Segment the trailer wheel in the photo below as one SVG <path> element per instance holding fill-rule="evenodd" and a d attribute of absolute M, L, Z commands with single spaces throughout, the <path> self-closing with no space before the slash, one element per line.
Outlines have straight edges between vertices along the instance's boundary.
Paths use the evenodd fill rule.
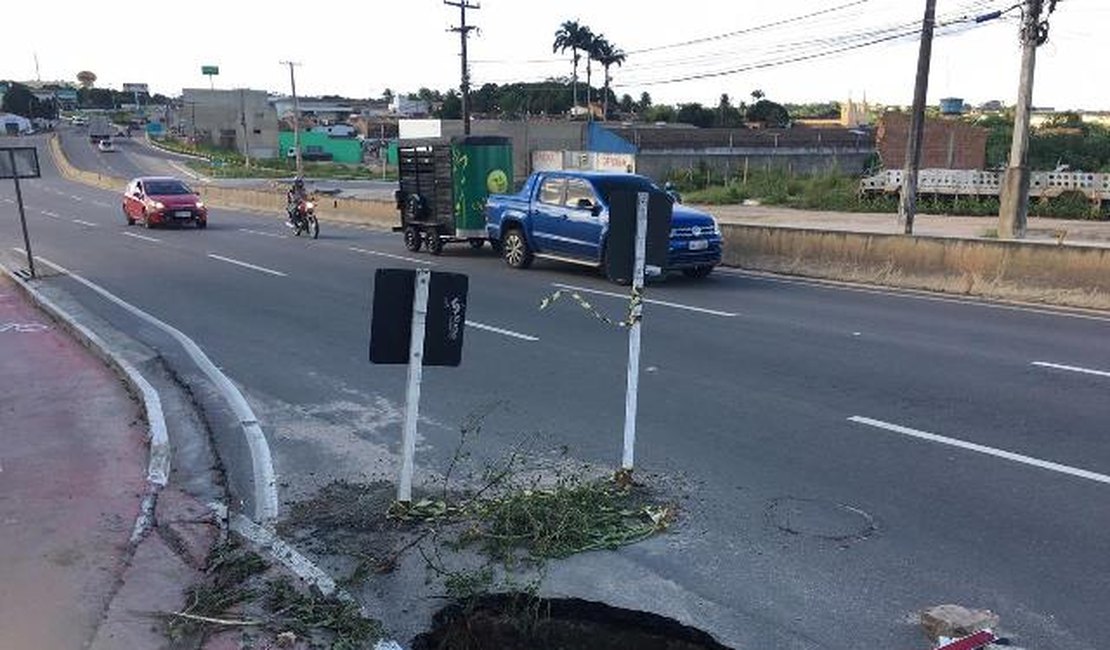
<path fill-rule="evenodd" d="M 443 242 L 440 237 L 438 229 L 434 228 L 430 228 L 425 231 L 425 242 L 428 252 L 437 256 L 441 254 L 443 249 Z"/>
<path fill-rule="evenodd" d="M 420 232 L 414 226 L 406 226 L 403 231 L 403 236 L 405 248 L 411 252 L 415 252 L 419 251 L 423 243 Z"/>
<path fill-rule="evenodd" d="M 486 240 L 479 238 L 472 238 L 468 240 L 468 244 L 472 250 L 480 250 L 483 246 Z"/>

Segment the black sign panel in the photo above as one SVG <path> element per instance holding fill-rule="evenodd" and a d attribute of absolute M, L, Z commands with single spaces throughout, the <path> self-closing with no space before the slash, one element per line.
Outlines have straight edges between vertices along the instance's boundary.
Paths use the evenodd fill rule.
<path fill-rule="evenodd" d="M 636 220 L 638 200 L 637 191 L 613 191 L 610 198 L 609 215 L 609 231 L 605 253 L 605 273 L 611 280 L 626 283 L 631 281 L 634 269 Z M 650 192 L 648 206 L 648 225 L 645 249 L 645 265 L 665 268 L 668 255 L 673 204 L 669 196 L 662 192 Z"/>
<path fill-rule="evenodd" d="M 0 179 L 27 178 L 40 178 L 40 170 L 36 147 L 2 147 L 0 151 Z"/>
<path fill-rule="evenodd" d="M 370 362 L 380 364 L 409 364 L 416 271 L 411 269 L 377 269 L 375 278 L 370 337 Z M 423 354 L 423 366 L 459 366 L 461 359 L 468 285 L 468 276 L 456 273 L 432 272 L 429 287 Z"/>

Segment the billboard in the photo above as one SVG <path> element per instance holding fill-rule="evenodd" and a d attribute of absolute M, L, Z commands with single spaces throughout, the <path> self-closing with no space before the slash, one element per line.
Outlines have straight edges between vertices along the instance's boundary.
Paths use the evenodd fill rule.
<path fill-rule="evenodd" d="M 149 94 L 148 84 L 144 83 L 124 83 L 122 86 L 122 91 L 126 93 L 130 93 Z"/>

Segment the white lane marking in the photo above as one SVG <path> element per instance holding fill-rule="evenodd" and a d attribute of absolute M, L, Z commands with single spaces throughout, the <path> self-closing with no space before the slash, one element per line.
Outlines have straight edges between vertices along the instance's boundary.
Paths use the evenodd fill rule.
<path fill-rule="evenodd" d="M 105 202 L 93 200 L 91 204 L 95 205 L 99 207 L 108 208 L 113 207 Z"/>
<path fill-rule="evenodd" d="M 80 197 L 76 195 L 71 195 L 70 198 L 75 201 L 80 202 L 84 200 Z"/>
<path fill-rule="evenodd" d="M 40 212 L 45 216 L 56 219 L 61 219 L 60 215 L 50 211 L 49 211 L 44 210 Z"/>
<path fill-rule="evenodd" d="M 260 231 L 244 228 L 238 229 L 243 232 L 256 235 L 269 237 L 276 238 L 289 238 L 285 235 L 279 234 Z"/>
<path fill-rule="evenodd" d="M 1058 310 L 1014 304 L 992 303 L 981 299 L 948 297 L 933 295 L 928 291 L 903 288 L 870 288 L 852 285 L 848 283 L 831 280 L 811 279 L 794 279 L 774 277 L 762 273 L 717 267 L 713 272 L 771 283 L 794 285 L 852 292 L 865 294 L 953 304 L 1008 311 L 1012 311 L 1103 322 L 1110 322 L 1110 317 L 1064 310 L 1063 308 Z"/>
<path fill-rule="evenodd" d="M 1062 370 L 1104 377 L 1110 377 L 1110 372 L 1091 369 L 1074 366 L 1064 365 L 1046 362 L 1036 361 L 1031 364 L 1035 366 Z"/>
<path fill-rule="evenodd" d="M 274 270 L 238 260 L 214 254 L 208 254 L 208 257 L 214 259 L 269 274 L 280 277 L 287 277 L 286 273 Z"/>
<path fill-rule="evenodd" d="M 220 370 L 194 341 L 177 329 L 118 297 L 96 284 L 45 258 L 38 256 L 38 260 L 63 273 L 141 319 L 163 330 L 175 338 L 201 370 L 218 388 L 238 420 L 247 442 L 251 459 L 254 490 L 254 519 L 264 525 L 268 525 L 278 518 L 277 480 L 268 443 L 253 411 L 242 394 L 230 379 Z M 24 249 L 14 248 L 19 252 L 26 256 Z"/>
<path fill-rule="evenodd" d="M 156 243 L 160 243 L 162 241 L 160 239 L 134 233 L 126 232 L 121 232 L 122 235 L 134 238 Z"/>
<path fill-rule="evenodd" d="M 73 222 L 82 225 L 90 227 L 97 227 L 98 224 L 93 223 L 79 219 L 73 219 Z"/>
<path fill-rule="evenodd" d="M 467 319 L 466 325 L 473 328 L 500 334 L 518 339 L 532 342 L 539 341 L 538 337 L 524 334 L 496 327 L 473 321 Z"/>
<path fill-rule="evenodd" d="M 426 259 L 420 259 L 402 256 L 393 254 L 370 250 L 352 246 L 348 248 L 352 251 L 368 255 L 380 256 L 382 257 L 404 261 L 427 266 L 436 266 L 436 263 Z"/>
<path fill-rule="evenodd" d="M 649 299 L 644 299 L 644 303 L 652 304 L 700 313 L 724 317 L 735 317 L 739 314 L 665 301 Z M 552 286 L 562 289 L 611 297 L 625 299 L 629 299 L 629 296 L 613 292 L 592 289 L 558 283 L 552 283 Z"/>
<path fill-rule="evenodd" d="M 948 445 L 1017 462 L 1060 473 L 1103 483 L 1110 484 L 1110 476 L 1094 472 L 991 447 L 913 429 L 882 421 L 860 416 L 852 416 L 847 419 L 853 422 L 937 443 Z"/>

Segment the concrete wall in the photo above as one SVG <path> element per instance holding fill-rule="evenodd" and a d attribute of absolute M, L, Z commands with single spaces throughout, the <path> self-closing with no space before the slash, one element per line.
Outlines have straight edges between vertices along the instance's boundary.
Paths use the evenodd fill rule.
<path fill-rule="evenodd" d="M 1110 310 L 1110 249 L 1025 242 L 837 232 L 792 228 L 723 224 L 724 263 L 750 269 L 846 281 L 929 290 L 955 294 Z"/>
<path fill-rule="evenodd" d="M 215 146 L 230 145 L 241 154 L 247 153 L 248 145 L 250 156 L 257 158 L 276 158 L 278 153 L 278 124 L 277 113 L 269 101 L 266 91 L 242 90 L 184 89 L 182 95 L 183 108 L 179 111 L 174 122 L 181 127 L 186 135 L 192 135 L 195 127 L 197 135 Z M 244 142 L 241 120 L 244 106 L 247 126 L 247 142 Z"/>
<path fill-rule="evenodd" d="M 785 170 L 799 175 L 835 171 L 847 174 L 857 174 L 863 171 L 873 152 L 870 148 L 863 149 L 847 148 L 808 148 L 748 148 L 658 151 L 652 150 L 641 151 L 636 158 L 636 169 L 638 173 L 660 180 L 665 179 L 673 173 L 695 170 L 704 165 L 717 175 L 734 176 L 741 173 L 746 165 L 753 171 Z"/>

